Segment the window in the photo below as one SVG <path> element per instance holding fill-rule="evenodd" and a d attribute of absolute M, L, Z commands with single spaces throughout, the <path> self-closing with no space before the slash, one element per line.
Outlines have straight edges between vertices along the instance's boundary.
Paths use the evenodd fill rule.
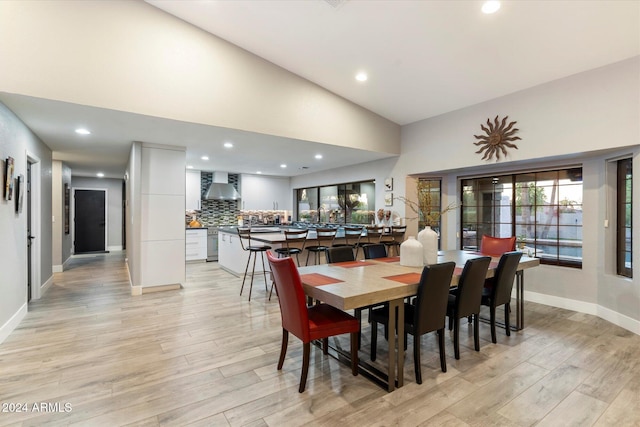
<path fill-rule="evenodd" d="M 374 221 L 375 209 L 375 181 L 367 181 L 326 186 L 297 189 L 297 219 L 302 222 L 317 223 L 356 224 L 369 224 Z"/>
<path fill-rule="evenodd" d="M 582 168 L 571 168 L 551 171 L 540 171 L 462 180 L 462 248 L 479 248 L 479 243 L 484 234 L 499 237 L 516 236 L 519 248 L 529 255 L 539 257 L 542 263 L 576 267 L 580 268 L 582 263 Z"/>
<path fill-rule="evenodd" d="M 440 219 L 441 215 L 441 179 L 435 179 L 419 178 L 417 186 L 419 211 L 420 211 L 419 220 L 419 230 L 423 230 L 425 226 L 429 226 L 437 232 L 439 233 L 441 223 Z"/>
<path fill-rule="evenodd" d="M 616 228 L 617 234 L 616 243 L 617 249 L 616 253 L 617 265 L 617 274 L 631 278 L 632 277 L 632 159 L 617 160 L 617 200 L 616 205 L 617 215 Z"/>

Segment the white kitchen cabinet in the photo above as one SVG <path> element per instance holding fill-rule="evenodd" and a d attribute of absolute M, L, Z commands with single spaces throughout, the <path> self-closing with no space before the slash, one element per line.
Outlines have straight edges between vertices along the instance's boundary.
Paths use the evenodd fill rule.
<path fill-rule="evenodd" d="M 242 210 L 292 210 L 293 193 L 290 187 L 290 182 L 289 178 L 285 178 L 267 177 L 243 174 L 241 180 Z"/>
<path fill-rule="evenodd" d="M 185 261 L 206 261 L 207 257 L 207 228 L 202 228 L 200 229 L 187 229 L 185 239 Z"/>
<path fill-rule="evenodd" d="M 225 270 L 237 276 L 243 277 L 247 263 L 249 252 L 242 249 L 239 236 L 234 233 L 228 233 L 220 230 L 218 244 L 219 251 L 218 256 L 218 264 Z M 258 274 L 264 272 L 261 260 L 258 258 L 255 265 L 255 273 Z M 252 239 L 251 244 L 255 246 L 263 246 L 267 244 Z M 267 258 L 265 253 L 263 253 L 264 257 L 265 268 L 269 270 Z M 280 247 L 280 245 L 271 245 L 273 248 Z M 248 267 L 251 271 L 252 264 Z M 257 257 L 260 257 L 260 252 Z"/>
<path fill-rule="evenodd" d="M 201 177 L 200 171 L 186 171 L 186 189 L 185 204 L 186 210 L 201 210 Z"/>

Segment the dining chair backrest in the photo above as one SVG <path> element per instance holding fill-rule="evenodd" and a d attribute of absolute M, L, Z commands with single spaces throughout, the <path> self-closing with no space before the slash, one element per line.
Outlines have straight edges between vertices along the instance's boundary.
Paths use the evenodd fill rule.
<path fill-rule="evenodd" d="M 363 248 L 365 259 L 369 259 L 382 258 L 387 257 L 386 245 L 378 243 L 374 244 L 363 246 Z"/>
<path fill-rule="evenodd" d="M 496 257 L 501 255 L 506 252 L 515 251 L 516 236 L 503 238 L 499 237 L 495 237 L 487 235 L 483 235 L 481 240 L 480 253 Z"/>
<path fill-rule="evenodd" d="M 491 257 L 478 257 L 466 261 L 465 265 L 459 280 L 456 301 L 456 306 L 455 310 L 458 318 L 466 317 L 470 315 L 479 313 L 483 289 L 486 276 L 491 261 Z"/>
<path fill-rule="evenodd" d="M 455 267 L 455 262 L 446 262 L 429 266 L 425 266 L 422 273 L 417 293 L 415 316 L 413 325 L 418 336 L 425 333 L 445 328 L 446 315 L 448 298 L 452 278 Z"/>
<path fill-rule="evenodd" d="M 281 258 L 277 258 L 271 251 L 267 251 L 267 255 L 276 288 L 281 312 L 282 322 L 282 327 L 299 338 L 304 342 L 309 342 L 310 337 L 308 311 L 306 305 L 306 300 L 299 273 L 291 257 Z"/>
<path fill-rule="evenodd" d="M 368 244 L 372 244 L 379 243 L 382 235 L 384 231 L 384 227 L 382 226 L 373 225 L 373 226 L 365 226 L 366 235 L 364 237 Z"/>
<path fill-rule="evenodd" d="M 326 257 L 327 263 L 335 263 L 342 262 L 355 261 L 354 253 L 352 248 L 348 246 L 339 246 L 337 247 L 331 247 L 326 250 Z"/>
<path fill-rule="evenodd" d="M 522 254 L 522 252 L 513 251 L 511 252 L 507 252 L 502 255 L 498 264 L 493 281 L 491 299 L 494 306 L 498 306 L 509 303 L 511 300 L 511 296 L 514 280 Z"/>

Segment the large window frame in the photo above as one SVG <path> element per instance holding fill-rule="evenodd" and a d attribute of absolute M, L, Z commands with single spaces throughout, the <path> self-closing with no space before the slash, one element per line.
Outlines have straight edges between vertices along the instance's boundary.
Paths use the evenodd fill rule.
<path fill-rule="evenodd" d="M 582 167 L 577 166 L 548 170 L 539 170 L 461 179 L 462 208 L 461 217 L 461 248 L 466 249 L 479 249 L 483 234 L 501 237 L 517 236 L 517 247 L 528 255 L 540 258 L 540 263 L 578 268 L 582 268 Z"/>
<path fill-rule="evenodd" d="M 630 278 L 633 278 L 632 261 L 632 199 L 632 158 L 617 160 L 616 165 L 617 166 L 616 181 L 616 271 L 618 275 Z"/>

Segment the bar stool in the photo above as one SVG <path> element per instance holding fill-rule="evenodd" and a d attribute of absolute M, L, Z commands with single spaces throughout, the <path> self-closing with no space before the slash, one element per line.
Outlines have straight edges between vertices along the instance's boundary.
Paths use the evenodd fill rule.
<path fill-rule="evenodd" d="M 237 228 L 238 233 L 242 249 L 249 252 L 249 255 L 246 266 L 243 280 L 241 288 L 240 295 L 242 294 L 248 271 L 249 264 L 253 256 L 253 265 L 251 274 L 251 278 L 249 294 L 249 300 L 250 302 L 255 269 L 255 263 L 259 252 L 262 260 L 265 288 L 266 293 L 268 289 L 266 279 L 266 270 L 264 260 L 264 253 L 272 247 L 270 246 L 257 246 L 251 245 L 250 229 L 243 229 Z M 243 240 L 247 239 L 247 244 L 245 247 Z"/>
<path fill-rule="evenodd" d="M 316 228 L 316 238 L 311 240 L 315 240 L 316 244 L 315 245 L 307 246 L 307 256 L 306 265 L 308 265 L 309 260 L 309 256 L 313 251 L 315 264 L 320 264 L 320 253 L 325 252 L 327 248 L 332 246 L 333 241 L 338 230 L 334 228 Z"/>
<path fill-rule="evenodd" d="M 337 247 L 346 246 L 350 247 L 354 253 L 354 259 L 357 259 L 358 254 L 360 246 L 360 243 L 363 231 L 363 227 L 344 226 L 344 243 L 337 244 L 333 244 L 333 247 Z"/>
<path fill-rule="evenodd" d="M 391 239 L 385 240 L 381 240 L 381 243 L 383 243 L 387 246 L 389 255 L 391 254 L 391 250 L 394 249 L 395 256 L 399 256 L 399 249 L 401 244 L 404 240 L 404 236 L 406 231 L 406 226 L 392 226 L 387 236 Z"/>
<path fill-rule="evenodd" d="M 285 238 L 284 247 L 276 248 L 275 251 L 278 255 L 278 258 L 296 256 L 297 265 L 299 268 L 299 254 L 304 251 L 308 234 L 308 230 L 304 229 L 293 229 L 283 232 Z M 269 301 L 271 298 L 274 287 L 274 282 L 272 282 L 271 288 L 269 294 Z"/>

